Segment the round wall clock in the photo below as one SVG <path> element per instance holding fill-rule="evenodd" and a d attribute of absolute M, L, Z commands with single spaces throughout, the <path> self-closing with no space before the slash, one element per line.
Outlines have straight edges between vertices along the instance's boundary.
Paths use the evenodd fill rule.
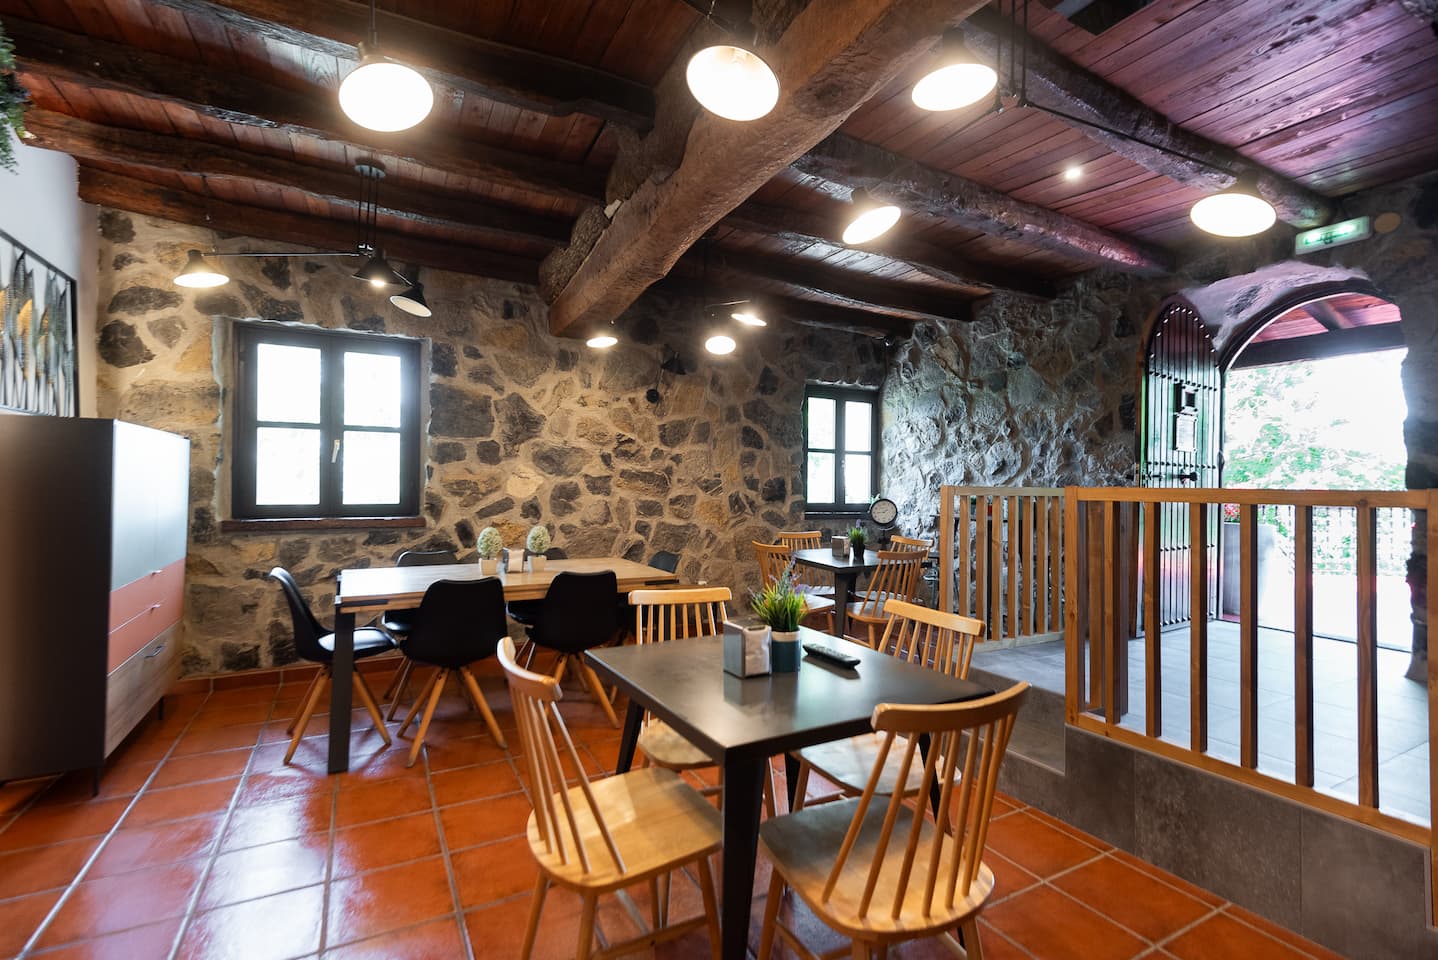
<path fill-rule="evenodd" d="M 894 501 L 886 497 L 878 497 L 871 504 L 869 510 L 869 516 L 872 522 L 882 527 L 890 527 L 895 523 L 898 513 L 897 506 Z"/>

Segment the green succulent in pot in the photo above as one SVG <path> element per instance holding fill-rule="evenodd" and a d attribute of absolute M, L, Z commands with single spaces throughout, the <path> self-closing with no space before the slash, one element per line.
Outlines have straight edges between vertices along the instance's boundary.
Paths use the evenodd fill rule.
<path fill-rule="evenodd" d="M 776 632 L 791 633 L 798 630 L 800 622 L 808 612 L 808 604 L 803 594 L 795 591 L 791 566 L 785 569 L 781 576 L 758 593 L 751 593 L 751 608 L 759 620 Z"/>
<path fill-rule="evenodd" d="M 854 526 L 848 531 L 848 537 L 851 549 L 856 553 L 860 553 L 865 549 L 866 541 L 866 534 L 862 527 Z"/>

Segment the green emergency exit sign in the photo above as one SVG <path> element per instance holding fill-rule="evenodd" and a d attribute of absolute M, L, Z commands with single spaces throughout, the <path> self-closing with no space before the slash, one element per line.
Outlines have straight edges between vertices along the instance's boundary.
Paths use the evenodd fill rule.
<path fill-rule="evenodd" d="M 1300 232 L 1295 237 L 1295 254 L 1299 255 L 1366 239 L 1372 235 L 1371 217 L 1363 216 Z"/>

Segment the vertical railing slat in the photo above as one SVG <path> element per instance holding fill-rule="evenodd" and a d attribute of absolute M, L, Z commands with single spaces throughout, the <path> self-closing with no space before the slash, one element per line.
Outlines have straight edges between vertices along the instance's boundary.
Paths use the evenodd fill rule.
<path fill-rule="evenodd" d="M 1162 733 L 1161 613 L 1159 588 L 1161 581 L 1159 566 L 1159 503 L 1148 503 L 1143 506 L 1143 605 L 1145 648 L 1145 720 L 1147 736 L 1158 738 Z"/>
<path fill-rule="evenodd" d="M 1066 718 L 1069 723 L 1074 722 L 1079 712 L 1079 692 L 1082 688 L 1083 676 L 1079 638 L 1080 589 L 1079 582 L 1080 552 L 1077 547 L 1079 540 L 1079 511 L 1081 507 L 1075 488 L 1068 487 L 1062 502 L 1064 557 L 1063 568 L 1065 595 L 1063 614 L 1065 641 L 1065 654 L 1066 687 L 1065 696 Z"/>
<path fill-rule="evenodd" d="M 1119 505 L 1111 501 L 1103 503 L 1102 514 L 1103 520 L 1102 543 L 1103 553 L 1108 562 L 1102 562 L 1102 623 L 1103 669 L 1102 678 L 1104 715 L 1109 724 L 1118 724 L 1121 713 L 1119 680 L 1123 672 L 1120 665 L 1127 652 L 1120 648 L 1120 619 L 1122 615 L 1120 600 L 1122 571 L 1117 562 L 1120 548 L 1120 535 L 1118 519 Z M 1095 537 L 1090 543 L 1097 542 L 1099 538 Z"/>
<path fill-rule="evenodd" d="M 970 497 L 966 494 L 961 494 L 958 498 L 955 534 L 958 600 L 957 613 L 967 616 L 971 615 L 970 598 L 970 588 L 972 553 L 970 545 L 969 516 L 969 507 Z"/>
<path fill-rule="evenodd" d="M 1035 562 L 1034 510 L 1036 498 L 1029 496 L 1020 497 L 1020 527 L 1021 535 L 1020 572 L 1020 608 L 1019 631 L 1022 636 L 1032 636 L 1034 632 L 1034 602 L 1032 598 L 1033 590 Z"/>
<path fill-rule="evenodd" d="M 1067 528 L 1064 520 L 1068 496 L 1050 503 L 1050 543 L 1049 548 L 1052 555 L 1050 566 L 1050 576 L 1049 619 L 1050 629 L 1055 629 L 1063 622 L 1065 602 L 1072 602 L 1073 593 L 1069 593 L 1066 601 L 1062 586 L 1062 579 L 1064 566 L 1065 546 L 1071 547 L 1074 541 L 1068 537 Z"/>
<path fill-rule="evenodd" d="M 1313 602 L 1313 510 L 1310 505 L 1295 506 L 1294 525 L 1295 578 L 1294 585 L 1295 705 L 1295 732 L 1296 784 L 1307 787 L 1314 786 L 1314 725 Z"/>
<path fill-rule="evenodd" d="M 953 612 L 955 533 L 954 503 L 955 495 L 950 487 L 941 487 L 939 525 L 939 586 L 938 609 L 947 612 Z"/>
<path fill-rule="evenodd" d="M 1086 505 L 1085 524 L 1086 552 L 1088 568 L 1087 606 L 1088 610 L 1089 684 L 1089 702 L 1090 706 L 1104 703 L 1104 689 L 1108 671 L 1106 634 L 1104 628 L 1105 586 L 1105 531 L 1102 521 L 1105 504 L 1091 503 Z"/>
<path fill-rule="evenodd" d="M 1006 636 L 1016 638 L 1021 634 L 1018 615 L 1019 571 L 1019 561 L 1021 545 L 1019 497 L 1012 496 L 1007 499 L 1007 519 L 1008 549 L 1007 564 L 1008 572 L 1007 595 L 1007 613 Z"/>
<path fill-rule="evenodd" d="M 1430 638 L 1427 674 L 1430 774 L 1430 877 L 1438 877 L 1438 753 L 1433 746 L 1438 740 L 1438 657 L 1432 656 L 1433 646 Z M 1438 542 L 1438 490 L 1429 490 L 1427 497 L 1424 526 L 1425 534 L 1426 581 L 1424 585 L 1424 620 L 1428 637 L 1432 636 L 1432 624 L 1438 623 L 1434 608 L 1438 603 L 1438 563 L 1433 562 L 1432 555 Z M 1438 916 L 1438 883 L 1429 882 L 1431 899 L 1430 916 Z"/>
<path fill-rule="evenodd" d="M 1050 552 L 1048 511 L 1052 498 L 1044 496 L 1035 497 L 1035 521 L 1037 545 L 1035 551 L 1035 630 L 1046 634 L 1051 631 L 1047 591 L 1049 579 L 1049 570 L 1053 560 Z"/>
<path fill-rule="evenodd" d="M 1003 593 L 1004 566 L 1003 561 L 1003 542 L 1004 538 L 1003 517 L 1005 498 L 995 495 L 991 500 L 992 514 L 989 529 L 990 567 L 989 596 L 991 624 L 990 637 L 1000 641 L 1006 634 L 1006 626 L 1003 621 L 1004 608 Z"/>
<path fill-rule="evenodd" d="M 1207 506 L 1202 503 L 1191 503 L 1189 507 L 1189 533 L 1190 587 L 1189 605 L 1190 627 L 1190 729 L 1191 749 L 1202 754 L 1207 751 L 1207 722 L 1208 718 L 1207 689 L 1208 632 L 1207 613 L 1208 578 L 1206 542 Z"/>
<path fill-rule="evenodd" d="M 1257 520 L 1257 506 L 1249 504 L 1240 506 L 1240 567 L 1239 572 L 1240 620 L 1240 763 L 1251 770 L 1257 766 L 1258 745 L 1257 686 L 1258 619 Z"/>
<path fill-rule="evenodd" d="M 988 536 L 989 520 L 989 499 L 987 495 L 980 494 L 974 498 L 975 522 L 974 556 L 975 576 L 974 617 L 984 622 L 988 641 L 998 639 L 991 616 L 986 608 L 989 558 Z"/>
<path fill-rule="evenodd" d="M 1376 654 L 1376 533 L 1373 509 L 1361 501 L 1357 507 L 1356 557 L 1357 579 L 1357 699 L 1359 804 L 1368 807 L 1378 807 L 1378 783 Z"/>

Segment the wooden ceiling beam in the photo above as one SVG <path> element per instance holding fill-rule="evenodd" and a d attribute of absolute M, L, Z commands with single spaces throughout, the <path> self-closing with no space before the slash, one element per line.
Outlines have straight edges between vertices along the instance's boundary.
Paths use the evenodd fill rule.
<path fill-rule="evenodd" d="M 82 165 L 79 172 L 79 197 L 86 202 L 259 239 L 300 245 L 331 252 L 348 251 L 356 247 L 356 228 L 352 222 L 326 219 L 203 198 L 188 192 Z M 394 233 L 384 235 L 383 252 L 393 262 L 409 262 L 428 267 L 528 284 L 537 282 L 537 265 L 535 261 L 477 248 Z"/>
<path fill-rule="evenodd" d="M 874 242 L 853 249 L 908 266 L 917 271 L 951 284 L 990 291 L 997 290 L 1044 298 L 1055 296 L 1054 285 L 1040 278 L 992 264 L 971 260 L 925 242 L 903 236 L 904 226 L 902 221 L 896 230 Z M 784 243 L 846 247 L 839 238 L 842 226 L 836 219 L 820 214 L 763 204 L 751 199 L 743 203 L 720 222 L 725 226 L 766 236 Z"/>
<path fill-rule="evenodd" d="M 1353 328 L 1353 324 L 1345 314 L 1328 300 L 1317 300 L 1305 305 L 1303 309 L 1328 331 Z"/>
<path fill-rule="evenodd" d="M 910 211 L 926 213 L 996 237 L 1087 260 L 1093 264 L 1145 276 L 1172 273 L 1173 257 L 1160 247 L 1116 233 L 1059 212 L 1019 200 L 955 174 L 933 169 L 896 153 L 843 134 L 833 134 L 796 160 L 792 167 L 803 174 L 849 188 L 863 188 Z"/>
<path fill-rule="evenodd" d="M 1239 369 L 1365 353 L 1398 348 L 1405 345 L 1401 323 L 1391 322 L 1291 338 L 1253 342 L 1244 348 L 1233 363 L 1231 369 Z"/>
<path fill-rule="evenodd" d="M 276 157 L 265 156 L 193 139 L 105 126 L 54 112 L 31 108 L 25 118 L 27 145 L 59 151 L 81 160 L 109 162 L 177 173 L 199 174 L 214 180 L 231 180 L 288 187 L 329 202 L 353 208 L 358 205 L 361 182 L 354 170 L 314 166 Z M 465 195 L 434 192 L 400 184 L 388 177 L 378 192 L 378 210 L 382 214 L 435 226 L 477 230 L 498 236 L 557 246 L 568 240 L 571 223 L 475 200 Z"/>
<path fill-rule="evenodd" d="M 502 44 L 380 10 L 376 13 L 378 33 L 386 54 L 413 67 L 436 84 L 554 117 L 580 113 L 646 131 L 654 119 L 654 94 L 642 84 L 585 65 Z M 288 43 L 310 51 L 349 60 L 357 59 L 356 45 L 367 37 L 368 6 L 351 0 L 306 0 L 149 0 L 153 3 L 218 22 L 251 36 Z"/>
<path fill-rule="evenodd" d="M 913 323 L 900 318 L 780 295 L 765 294 L 760 300 L 770 327 L 787 322 L 832 331 L 841 331 L 880 340 L 893 341 L 905 339 L 912 334 Z M 654 295 L 694 300 L 695 316 L 704 304 L 711 302 L 704 285 L 693 279 L 670 275 L 650 287 L 643 296 Z"/>
<path fill-rule="evenodd" d="M 1261 165 L 1233 149 L 1186 130 L 1123 89 L 1054 52 L 1036 39 L 1029 38 L 1027 65 L 1027 97 L 1034 105 L 1053 109 L 1138 138 L 1105 132 L 1082 122 L 1076 125 L 1093 139 L 1151 171 L 1188 186 L 1208 191 L 1219 191 L 1233 184 L 1235 171 L 1257 174 L 1259 192 L 1275 206 L 1280 219 L 1302 228 L 1326 223 L 1332 218 L 1332 203 L 1320 194 Z M 993 65 L 1010 34 L 1009 20 L 991 8 L 977 13 L 963 25 L 972 49 Z"/>
<path fill-rule="evenodd" d="M 666 109 L 665 99 L 689 96 L 671 75 L 660 88 L 654 130 L 644 139 L 658 144 L 648 170 L 617 170 L 610 186 L 625 182 L 633 186 L 608 199 L 622 201 L 606 221 L 590 216 L 569 249 L 551 254 L 541 272 L 541 284 L 550 302 L 551 330 L 560 335 L 582 325 L 608 322 L 628 307 L 643 290 L 665 275 L 700 237 L 765 183 L 827 135 L 917 57 L 928 53 L 945 29 L 982 6 L 983 0 L 814 0 L 794 17 L 775 44 L 760 44 L 758 51 L 776 71 L 780 92 L 776 106 L 767 116 L 745 123 L 731 122 L 679 102 Z M 671 171 L 665 149 L 673 143 L 684 143 L 683 153 Z"/>
<path fill-rule="evenodd" d="M 442 130 L 411 130 L 387 135 L 363 129 L 343 116 L 336 99 L 277 87 L 243 74 L 214 71 L 200 64 L 60 30 L 7 16 L 5 28 L 15 43 L 17 63 L 22 71 L 93 88 L 116 91 L 182 107 L 223 122 L 265 128 L 334 143 L 361 153 L 372 152 L 387 162 L 406 161 L 454 175 L 487 181 L 498 186 L 587 202 L 595 202 L 603 196 L 603 173 L 577 164 L 564 163 L 470 142 L 456 143 L 450 132 Z"/>

